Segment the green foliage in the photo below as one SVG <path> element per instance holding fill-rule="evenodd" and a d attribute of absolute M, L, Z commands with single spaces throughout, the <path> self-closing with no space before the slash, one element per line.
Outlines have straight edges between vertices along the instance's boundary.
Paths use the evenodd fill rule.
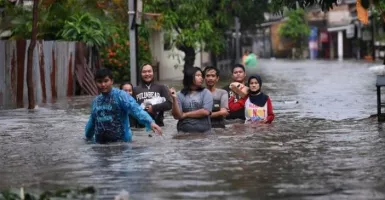
<path fill-rule="evenodd" d="M 85 43 L 90 46 L 95 46 L 100 47 L 107 44 L 107 36 L 109 31 L 109 27 L 104 24 L 97 18 L 91 14 L 86 12 L 82 14 L 79 13 L 75 15 L 70 17 L 69 19 L 64 22 L 64 26 L 62 30 L 58 34 L 63 40 L 72 41 L 81 41 Z"/>
<path fill-rule="evenodd" d="M 214 1 L 208 0 L 175 0 L 171 1 L 167 0 L 153 0 L 145 2 L 145 10 L 149 12 L 162 13 L 163 28 L 168 31 L 171 37 L 172 45 L 178 47 L 190 47 L 197 49 L 202 42 L 213 48 L 209 50 L 218 51 L 222 48 L 218 46 L 223 39 L 220 31 L 219 33 L 216 26 L 215 28 L 215 23 L 221 24 L 227 22 L 223 15 L 223 10 L 225 10 L 226 6 L 225 4 L 218 4 L 218 10 L 211 10 Z M 209 45 L 214 44 L 216 45 Z"/>
<path fill-rule="evenodd" d="M 282 24 L 279 28 L 279 34 L 284 37 L 297 41 L 298 41 L 309 35 L 311 30 L 307 23 L 305 13 L 306 12 L 302 9 L 298 9 L 296 10 L 292 10 L 288 13 L 288 17 L 287 21 Z"/>
<path fill-rule="evenodd" d="M 262 23 L 264 20 L 264 12 L 269 12 L 269 6 L 268 1 L 264 0 L 245 0 L 241 1 L 233 1 L 232 4 L 233 15 L 240 17 L 239 18 L 241 26 L 241 30 L 254 30 L 256 27 L 256 25 Z M 227 15 L 229 14 L 227 13 L 223 13 Z"/>
<path fill-rule="evenodd" d="M 59 40 L 63 38 L 57 33 L 64 27 L 66 19 L 70 19 L 71 16 L 85 13 L 84 10 L 91 10 L 89 9 L 85 9 L 81 1 L 67 0 L 68 1 L 62 0 L 56 0 L 55 2 L 49 5 L 40 5 L 39 8 L 38 34 L 38 38 L 42 39 L 51 40 Z"/>
<path fill-rule="evenodd" d="M 244 0 L 240 1 L 230 0 L 148 0 L 144 2 L 145 8 L 145 12 L 156 13 L 161 13 L 162 17 L 158 19 L 163 29 L 169 37 L 170 45 L 184 51 L 185 55 L 185 68 L 187 63 L 186 59 L 190 59 L 189 64 L 193 64 L 193 60 L 197 49 L 203 49 L 219 55 L 224 50 L 226 42 L 226 32 L 231 31 L 234 27 L 234 17 L 238 16 L 240 20 L 241 30 L 254 30 L 257 24 L 263 22 L 264 18 L 263 14 L 267 11 L 268 5 L 268 0 L 257 1 L 255 0 Z"/>
<path fill-rule="evenodd" d="M 53 40 L 80 41 L 92 46 L 96 47 L 101 54 L 102 62 L 104 66 L 112 69 L 117 81 L 128 81 L 130 78 L 129 54 L 130 55 L 128 30 L 127 25 L 128 20 L 127 9 L 127 1 L 106 1 L 103 5 L 101 0 L 56 0 L 51 3 L 41 2 L 39 6 L 38 35 L 38 39 Z M 8 29 L 12 31 L 11 39 L 27 39 L 31 38 L 32 26 L 32 10 L 9 4 L 6 9 L 7 20 L 2 22 L 2 30 Z M 151 54 L 149 50 L 148 40 L 150 35 L 149 30 L 146 26 L 141 26 L 138 31 L 140 42 L 138 58 L 138 63 L 151 62 Z"/>
<path fill-rule="evenodd" d="M 101 46 L 107 44 L 106 39 L 109 34 L 108 32 L 112 29 L 110 21 L 106 16 L 102 16 L 101 13 L 92 8 L 88 9 L 85 8 L 81 1 L 67 0 L 69 1 L 61 1 L 59 0 L 49 5 L 39 5 L 38 37 L 38 39 L 53 40 L 58 40 L 81 41 L 91 46 Z M 6 10 L 7 14 L 10 19 L 10 26 L 12 33 L 11 39 L 23 39 L 31 37 L 32 25 L 32 11 L 21 6 L 17 6 L 9 5 Z"/>
<path fill-rule="evenodd" d="M 25 197 L 21 198 L 21 192 L 17 191 L 18 192 L 12 191 L 4 191 L 0 192 L 0 200 L 22 200 L 20 199 L 29 200 L 41 200 L 62 199 L 94 199 L 96 192 L 95 188 L 91 187 L 85 187 L 87 188 L 73 189 L 62 189 L 54 191 L 46 191 L 40 194 L 33 193 L 29 192 L 24 193 L 24 196 Z"/>
<path fill-rule="evenodd" d="M 116 82 L 126 81 L 130 80 L 130 53 L 129 32 L 127 26 L 123 25 L 112 32 L 109 38 L 109 44 L 106 46 L 100 49 L 101 60 L 104 66 L 111 69 L 113 71 L 113 75 Z M 139 51 L 138 58 L 139 64 L 151 62 L 151 53 L 149 49 L 148 38 L 148 30 L 142 27 L 138 30 L 139 36 Z"/>
<path fill-rule="evenodd" d="M 297 9 L 297 3 L 299 7 L 300 8 L 304 8 L 316 5 L 320 6 L 323 11 L 327 11 L 333 8 L 333 6 L 337 5 L 337 0 L 272 0 L 271 5 L 270 3 L 270 8 L 272 12 L 277 12 L 282 13 L 285 8 L 293 9 Z"/>

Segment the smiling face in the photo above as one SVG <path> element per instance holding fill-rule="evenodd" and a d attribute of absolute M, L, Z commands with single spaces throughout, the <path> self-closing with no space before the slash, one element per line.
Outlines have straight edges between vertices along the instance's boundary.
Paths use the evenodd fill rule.
<path fill-rule="evenodd" d="M 249 82 L 249 89 L 253 92 L 255 92 L 259 90 L 260 89 L 260 85 L 257 79 L 255 78 L 251 78 Z"/>
<path fill-rule="evenodd" d="M 147 83 L 153 82 L 152 81 L 154 76 L 153 73 L 153 69 L 151 65 L 146 65 L 144 66 L 143 67 L 141 73 L 142 80 Z"/>

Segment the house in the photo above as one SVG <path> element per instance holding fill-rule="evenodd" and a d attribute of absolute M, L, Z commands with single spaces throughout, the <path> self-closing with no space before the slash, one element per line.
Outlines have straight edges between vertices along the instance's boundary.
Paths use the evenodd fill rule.
<path fill-rule="evenodd" d="M 356 4 L 356 0 L 338 0 L 337 5 L 327 12 L 323 12 L 319 6 L 313 6 L 305 9 L 308 23 L 311 28 L 315 42 L 309 42 L 309 48 L 314 48 L 317 52 L 318 58 L 329 59 L 337 59 L 341 60 L 345 58 L 362 58 L 366 55 L 371 55 L 373 51 L 373 26 L 371 20 L 368 25 L 364 25 L 357 19 Z M 291 47 L 290 43 L 283 38 L 279 37 L 278 28 L 286 19 L 282 16 L 275 16 L 269 13 L 265 13 L 265 22 L 258 26 L 259 29 L 257 33 L 255 42 L 259 43 L 258 50 L 261 57 L 288 57 L 287 54 L 291 54 L 289 50 Z M 380 56 L 385 53 L 378 52 Z M 379 45 L 381 43 L 375 43 Z"/>

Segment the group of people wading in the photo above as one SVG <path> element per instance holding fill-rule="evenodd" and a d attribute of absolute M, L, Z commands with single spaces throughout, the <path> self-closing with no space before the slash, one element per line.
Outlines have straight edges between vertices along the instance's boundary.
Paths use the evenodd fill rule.
<path fill-rule="evenodd" d="M 261 92 L 262 80 L 259 75 L 250 75 L 246 83 L 246 74 L 245 67 L 241 64 L 236 64 L 232 69 L 232 76 L 233 82 L 221 89 L 216 87 L 220 76 L 220 71 L 214 67 L 206 67 L 203 72 L 198 66 L 184 69 L 183 88 L 178 92 L 174 89 L 154 82 L 153 67 L 149 64 L 145 64 L 140 69 L 141 78 L 140 83 L 136 88 L 129 83 L 122 83 L 119 89 L 113 87 L 113 77 L 111 71 L 105 68 L 98 70 L 95 74 L 95 82 L 100 93 L 92 102 L 90 117 L 85 129 L 86 138 L 97 143 L 106 143 L 119 141 L 130 142 L 132 138 L 131 127 L 144 128 L 148 131 L 152 130 L 158 134 L 162 134 L 161 128 L 164 124 L 164 113 L 171 110 L 172 116 L 178 120 L 176 131 L 186 133 L 210 133 L 212 128 L 225 128 L 227 123 L 240 122 L 246 124 L 270 123 L 275 119 L 270 97 Z"/>

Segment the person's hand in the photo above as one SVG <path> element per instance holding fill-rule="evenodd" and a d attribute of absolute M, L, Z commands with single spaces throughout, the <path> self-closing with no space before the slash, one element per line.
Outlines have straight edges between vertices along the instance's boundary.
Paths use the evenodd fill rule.
<path fill-rule="evenodd" d="M 183 112 L 182 115 L 182 119 L 186 118 L 187 117 L 187 113 Z"/>
<path fill-rule="evenodd" d="M 159 135 L 162 135 L 162 131 L 161 127 L 160 127 L 154 122 L 151 123 L 151 128 L 153 131 L 155 133 Z"/>
<path fill-rule="evenodd" d="M 236 85 L 233 83 L 232 82 L 229 86 L 229 87 L 232 91 L 235 87 L 236 89 Z"/>
<path fill-rule="evenodd" d="M 176 90 L 174 88 L 170 88 L 169 90 L 170 94 L 173 98 L 176 98 L 177 96 Z"/>

